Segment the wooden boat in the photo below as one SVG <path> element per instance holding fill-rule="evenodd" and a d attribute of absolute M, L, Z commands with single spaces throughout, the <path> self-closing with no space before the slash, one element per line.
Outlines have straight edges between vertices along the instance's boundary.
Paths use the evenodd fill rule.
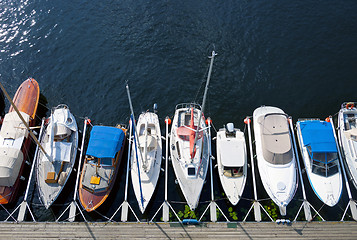
<path fill-rule="evenodd" d="M 339 112 L 338 119 L 338 127 L 339 125 L 338 131 L 339 143 L 341 147 L 344 159 L 347 165 L 347 171 L 356 189 L 357 189 L 357 107 L 356 109 L 357 103 L 355 102 L 346 102 L 343 103 Z"/>
<path fill-rule="evenodd" d="M 228 123 L 225 128 L 220 129 L 217 133 L 217 141 L 216 145 L 217 151 L 217 158 L 218 172 L 223 189 L 225 192 L 228 199 L 232 205 L 237 205 L 237 204 L 241 197 L 246 183 L 247 173 L 247 154 L 244 133 L 238 129 L 234 127 L 233 123 Z"/>
<path fill-rule="evenodd" d="M 297 134 L 305 168 L 310 184 L 315 193 L 322 202 L 331 207 L 337 204 L 341 196 L 343 183 L 342 182 L 342 176 L 338 156 L 338 151 L 333 131 L 334 130 L 329 122 L 318 120 L 320 119 L 305 119 L 297 121 Z"/>
<path fill-rule="evenodd" d="M 5 115 L 2 127 L 0 133 L 0 204 L 4 204 L 11 203 L 15 198 L 19 187 L 20 179 L 28 153 L 31 140 L 26 128 L 14 108 L 11 106 L 8 113 Z M 14 96 L 13 101 L 20 112 L 22 116 L 29 126 L 34 126 L 35 122 L 35 116 L 39 100 L 39 96 L 40 92 L 38 83 L 35 79 L 29 78 L 21 84 Z"/>
<path fill-rule="evenodd" d="M 290 202 L 294 196 L 297 188 L 297 167 L 295 154 L 287 116 L 284 111 L 276 107 L 267 106 L 263 106 L 256 109 L 253 113 L 253 118 L 254 132 L 256 147 L 257 162 L 259 171 L 263 185 L 270 198 L 278 205 L 282 217 L 286 215 L 286 207 Z"/>
<path fill-rule="evenodd" d="M 52 109 L 51 116 L 48 118 L 44 127 L 44 133 L 40 142 L 48 155 L 47 157 L 42 151 L 38 151 L 36 158 L 36 173 L 38 190 L 40 199 L 47 210 L 57 198 L 61 192 L 71 173 L 76 159 L 78 143 L 78 130 L 75 118 L 71 113 L 69 109 L 66 105 L 62 104 Z"/>
<path fill-rule="evenodd" d="M 87 150 L 81 174 L 79 186 L 79 195 L 80 203 L 87 212 L 90 212 L 96 209 L 106 200 L 112 189 L 119 169 L 125 143 L 125 138 L 127 129 L 118 125 L 117 127 L 101 126 L 94 126 L 91 131 Z"/>
<path fill-rule="evenodd" d="M 143 214 L 155 190 L 160 172 L 162 156 L 162 147 L 161 134 L 158 116 L 152 112 L 146 112 L 141 114 L 140 115 L 137 124 L 138 136 L 134 145 L 132 143 L 131 163 L 131 175 L 134 192 L 138 202 L 141 211 Z M 138 152 L 139 146 L 141 150 Z"/>

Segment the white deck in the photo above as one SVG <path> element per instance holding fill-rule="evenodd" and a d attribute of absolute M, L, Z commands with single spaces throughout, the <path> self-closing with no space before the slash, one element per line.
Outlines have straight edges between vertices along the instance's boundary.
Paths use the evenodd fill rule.
<path fill-rule="evenodd" d="M 139 140 L 136 144 L 140 143 L 142 151 L 140 155 L 140 151 L 136 151 L 135 142 L 132 143 L 131 164 L 131 176 L 134 192 L 140 209 L 143 214 L 155 190 L 160 173 L 162 157 L 162 144 L 160 127 L 157 114 L 148 112 L 140 114 L 137 124 L 137 129 L 139 136 Z M 147 168 L 143 170 L 143 161 L 146 161 Z M 140 181 L 139 178 L 139 172 L 140 171 Z M 141 198 L 143 198 L 143 205 L 141 199 Z M 140 170 L 138 171 L 138 164 Z M 146 144 L 146 140 L 149 140 Z M 140 184 L 141 186 L 141 192 L 140 189 Z"/>
<path fill-rule="evenodd" d="M 263 154 L 263 150 L 262 141 L 261 137 L 262 127 L 258 120 L 262 116 L 267 114 L 274 113 L 285 114 L 281 109 L 274 107 L 260 107 L 255 110 L 253 114 L 254 134 L 256 145 L 256 151 L 258 167 L 262 182 L 266 191 L 271 199 L 282 209 L 286 207 L 293 198 L 297 188 L 297 170 L 295 157 L 293 152 L 293 159 L 288 163 L 279 165 L 270 163 L 265 160 Z M 291 134 L 289 139 L 291 142 Z M 288 124 L 288 121 L 285 123 Z"/>
<path fill-rule="evenodd" d="M 232 205 L 236 205 L 242 196 L 246 181 L 247 173 L 247 156 L 245 140 L 244 135 L 240 130 L 235 129 L 235 137 L 226 137 L 225 129 L 220 129 L 217 134 L 217 141 L 216 145 L 217 149 L 217 157 L 218 171 L 220 179 L 223 189 L 225 193 Z M 242 167 L 243 165 L 243 175 L 238 177 L 228 177 L 224 175 L 224 166 L 235 167 L 233 166 Z"/>
<path fill-rule="evenodd" d="M 202 137 L 197 142 L 196 149 L 196 153 L 193 159 L 191 160 L 190 141 L 185 141 L 178 137 L 177 130 L 179 126 L 187 125 L 187 119 L 184 118 L 185 113 L 191 114 L 190 108 L 181 108 L 176 110 L 171 129 L 170 144 L 170 150 L 171 158 L 176 177 L 189 207 L 193 210 L 197 207 L 207 172 L 209 160 L 208 143 L 208 136 L 204 118 L 201 118 L 200 127 L 202 130 Z M 196 127 L 198 124 L 199 113 L 201 114 L 200 110 L 195 109 L 194 120 Z M 195 168 L 195 176 L 188 176 L 188 168 Z"/>

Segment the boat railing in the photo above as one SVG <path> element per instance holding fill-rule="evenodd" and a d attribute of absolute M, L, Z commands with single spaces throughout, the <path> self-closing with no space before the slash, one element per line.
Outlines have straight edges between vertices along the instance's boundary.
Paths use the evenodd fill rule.
<path fill-rule="evenodd" d="M 182 108 L 189 108 L 193 107 L 197 109 L 201 110 L 201 105 L 200 105 L 196 103 L 179 103 L 181 104 L 177 104 L 175 108 L 175 110 Z"/>
<path fill-rule="evenodd" d="M 357 107 L 357 102 L 350 101 L 352 102 L 343 102 L 341 105 L 341 109 L 347 108 L 350 109 Z"/>

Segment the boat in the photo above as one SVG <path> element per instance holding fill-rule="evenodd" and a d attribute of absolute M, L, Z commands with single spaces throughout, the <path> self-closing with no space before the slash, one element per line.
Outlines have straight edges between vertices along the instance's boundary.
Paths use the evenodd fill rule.
<path fill-rule="evenodd" d="M 247 174 L 247 155 L 245 138 L 243 132 L 236 128 L 234 128 L 234 123 L 228 123 L 225 127 L 220 129 L 217 133 L 216 142 L 217 159 L 218 171 L 219 177 L 224 191 L 228 199 L 232 205 L 236 205 L 240 199 L 243 193 L 246 182 Z"/>
<path fill-rule="evenodd" d="M 44 128 L 44 133 L 40 139 L 40 143 L 45 150 L 46 154 L 41 151 L 40 150 L 35 158 L 36 168 L 36 173 L 37 185 L 40 199 L 47 210 L 57 198 L 65 185 L 71 173 L 77 156 L 78 140 L 78 128 L 75 118 L 71 113 L 67 105 L 62 104 L 52 109 L 50 117 L 46 121 Z"/>
<path fill-rule="evenodd" d="M 114 185 L 118 172 L 121 161 L 125 143 L 125 138 L 127 129 L 119 125 L 117 127 L 101 126 L 96 125 L 91 129 L 89 141 L 81 174 L 78 191 L 81 205 L 88 213 L 96 209 L 106 200 Z"/>
<path fill-rule="evenodd" d="M 170 139 L 170 153 L 175 174 L 178 182 L 189 207 L 193 210 L 197 207 L 204 182 L 206 177 L 209 160 L 209 156 L 208 135 L 204 118 L 200 105 L 191 103 L 193 104 L 180 104 L 176 106 L 175 113 L 172 124 Z"/>
<path fill-rule="evenodd" d="M 347 171 L 356 189 L 357 189 L 357 107 L 356 109 L 357 103 L 355 102 L 344 102 L 341 106 L 338 116 L 338 131 L 339 143 L 341 147 L 344 159 L 346 163 L 348 171 Z"/>
<path fill-rule="evenodd" d="M 16 197 L 19 187 L 21 178 L 26 158 L 30 155 L 28 153 L 31 141 L 28 131 L 25 125 L 22 121 L 15 108 L 11 106 L 8 113 L 5 115 L 0 132 L 0 204 L 5 204 L 12 203 Z M 35 125 L 35 116 L 38 105 L 40 92 L 38 83 L 35 79 L 29 78 L 22 83 L 17 90 L 13 99 L 14 104 L 25 121 L 30 127 Z"/>
<path fill-rule="evenodd" d="M 198 206 L 199 200 L 205 179 L 206 178 L 210 154 L 209 150 L 208 133 L 205 121 L 204 112 L 206 97 L 211 75 L 214 58 L 216 54 L 213 50 L 212 53 L 209 69 L 203 100 L 202 106 L 196 103 L 183 103 L 176 105 L 174 117 L 172 123 L 170 138 L 170 154 L 174 170 L 176 177 L 176 181 L 179 185 L 190 209 L 193 210 Z"/>
<path fill-rule="evenodd" d="M 305 168 L 310 184 L 317 197 L 325 204 L 331 207 L 337 204 L 341 196 L 342 190 L 342 176 L 338 158 L 338 152 L 332 126 L 330 122 L 323 121 L 319 119 L 299 119 L 296 125 L 298 139 Z"/>
<path fill-rule="evenodd" d="M 256 109 L 253 113 L 253 117 L 254 133 L 256 146 L 257 164 L 263 185 L 270 198 L 276 203 L 279 208 L 281 215 L 286 216 L 286 207 L 290 202 L 294 196 L 298 185 L 297 178 L 297 171 L 296 160 L 293 145 L 293 139 L 289 129 L 288 116 L 280 108 L 269 106 L 263 106 Z"/>
<path fill-rule="evenodd" d="M 131 160 L 131 176 L 134 192 L 140 209 L 143 214 L 155 190 L 158 180 L 161 168 L 162 152 L 162 145 L 161 134 L 158 116 L 156 113 L 150 112 L 146 112 L 141 114 L 140 113 L 137 123 L 137 135 L 134 135 L 135 141 L 132 145 Z"/>

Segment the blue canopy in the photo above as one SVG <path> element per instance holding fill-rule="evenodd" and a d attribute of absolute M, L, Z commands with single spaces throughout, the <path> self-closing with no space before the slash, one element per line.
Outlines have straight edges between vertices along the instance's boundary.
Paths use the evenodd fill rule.
<path fill-rule="evenodd" d="M 300 122 L 300 126 L 303 142 L 305 146 L 310 146 L 312 152 L 328 153 L 329 152 L 337 152 L 337 149 L 335 140 L 332 127 L 330 123 L 324 121 L 316 120 L 311 120 L 313 121 L 307 120 L 309 121 L 304 121 Z"/>
<path fill-rule="evenodd" d="M 90 138 L 86 154 L 92 156 L 99 158 L 114 158 L 117 152 L 121 149 L 125 135 L 123 130 L 114 127 L 100 126 L 94 126 L 91 131 Z"/>

